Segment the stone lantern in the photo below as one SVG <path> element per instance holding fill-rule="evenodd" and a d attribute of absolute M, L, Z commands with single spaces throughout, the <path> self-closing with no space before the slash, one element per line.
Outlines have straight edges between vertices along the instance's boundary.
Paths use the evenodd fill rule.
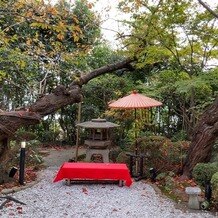
<path fill-rule="evenodd" d="M 77 126 L 84 128 L 89 130 L 89 135 L 87 139 L 86 139 L 84 143 L 87 147 L 86 154 L 86 161 L 89 162 L 92 160 L 93 156 L 98 155 L 101 157 L 103 162 L 109 162 L 109 147 L 112 143 L 111 138 L 111 130 L 114 128 L 118 127 L 119 125 L 106 121 L 106 119 L 91 119 L 93 120 L 77 124 Z"/>

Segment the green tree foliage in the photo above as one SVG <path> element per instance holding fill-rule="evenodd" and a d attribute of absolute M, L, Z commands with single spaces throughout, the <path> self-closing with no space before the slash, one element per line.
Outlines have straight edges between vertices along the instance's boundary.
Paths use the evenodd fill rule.
<path fill-rule="evenodd" d="M 190 136 L 193 128 L 193 123 L 197 122 L 202 112 L 206 107 L 212 103 L 217 95 L 217 68 L 206 72 L 202 72 L 197 76 L 190 76 L 187 72 L 176 70 L 163 70 L 149 77 L 151 83 L 144 89 L 146 92 L 150 92 L 154 93 L 161 98 L 164 106 L 161 117 L 163 125 L 163 132 L 167 133 L 168 137 L 174 136 L 176 140 L 175 134 L 181 131 L 185 131 L 186 135 Z M 195 104 L 191 107 L 193 99 Z M 194 100 L 193 97 L 193 91 L 194 93 Z"/>
<path fill-rule="evenodd" d="M 24 106 L 34 101 L 34 97 L 37 93 L 37 89 L 36 85 L 40 78 L 38 71 L 38 63 L 31 58 L 27 55 L 20 53 L 19 49 L 12 49 L 4 47 L 0 47 L 0 83 L 1 91 L 0 95 L 1 101 L 1 109 L 5 110 L 8 109 L 13 109 L 20 106 Z"/>
<path fill-rule="evenodd" d="M 88 70 L 88 63 L 86 59 L 93 47 L 99 42 L 100 36 L 99 20 L 97 15 L 92 12 L 92 5 L 85 0 L 78 0 L 71 4 L 66 1 L 59 1 L 56 5 L 49 4 L 44 1 L 36 1 L 10 0 L 10 1 L 0 1 L 0 67 L 1 103 L 0 107 L 4 110 L 12 110 L 18 107 L 30 104 L 43 95 L 50 92 L 57 86 L 61 84 L 68 86 L 75 77 L 79 76 L 81 70 L 84 72 Z M 60 111 L 61 128 L 70 136 L 67 138 L 72 138 L 73 131 L 68 128 L 69 123 L 74 126 L 76 107 L 69 107 L 64 110 Z M 42 127 L 49 133 L 49 125 L 53 132 L 54 123 L 50 121 L 55 119 L 52 114 L 43 121 Z M 39 132 L 41 128 L 39 125 Z"/>
<path fill-rule="evenodd" d="M 16 102 L 16 99 L 25 98 L 30 103 L 40 94 L 51 91 L 54 87 L 66 81 L 66 77 L 71 78 L 72 63 L 76 67 L 79 58 L 88 53 L 100 36 L 99 21 L 97 17 L 90 9 L 91 5 L 86 1 L 76 1 L 72 6 L 64 1 L 61 1 L 54 5 L 47 4 L 43 1 L 33 1 L 12 0 L 8 1 L 1 1 L 1 5 L 0 14 L 1 18 L 0 25 L 1 47 L 0 54 L 1 69 L 0 70 L 0 79 L 4 90 L 17 89 L 19 86 L 20 98 L 11 92 L 9 96 L 2 96 L 2 99 L 8 99 L 11 103 L 15 101 L 15 105 L 23 105 L 24 101 L 20 102 Z M 73 60 L 69 66 L 66 62 Z"/>
<path fill-rule="evenodd" d="M 170 64 L 185 71 L 191 75 L 196 75 L 207 63 L 208 59 L 217 57 L 217 21 L 209 12 L 205 11 L 199 10 L 199 5 L 187 0 L 178 1 L 168 0 L 154 2 L 145 0 L 121 1 L 120 6 L 121 10 L 132 15 L 131 19 L 128 23 L 132 30 L 124 43 L 128 48 L 127 52 L 138 59 L 138 64 L 136 65 L 140 68 L 148 63 L 161 62 Z M 124 33 L 122 37 L 126 37 Z"/>
<path fill-rule="evenodd" d="M 169 136 L 180 129 L 184 129 L 188 135 L 192 135 L 192 130 L 196 123 L 202 110 L 213 101 L 216 94 L 216 73 L 211 71 L 205 70 L 209 60 L 217 60 L 218 34 L 217 21 L 208 11 L 204 11 L 199 4 L 187 0 L 177 1 L 169 0 L 159 1 L 135 0 L 133 1 L 121 1 L 119 6 L 122 11 L 131 15 L 131 19 L 126 22 L 132 30 L 129 34 L 122 33 L 122 38 L 126 38 L 123 42 L 127 48 L 126 52 L 137 59 L 136 67 L 142 69 L 146 70 L 148 85 L 145 89 L 150 90 L 162 97 L 165 107 L 163 112 L 166 118 L 164 122 L 167 128 L 166 132 L 172 132 Z M 159 63 L 159 68 L 146 69 L 146 65 L 153 65 Z M 214 83 L 210 78 L 214 78 Z M 177 122 L 176 126 L 173 125 Z"/>
<path fill-rule="evenodd" d="M 61 1 L 54 5 L 47 4 L 42 1 L 32 1 L 12 0 L 5 3 L 1 11 L 1 29 L 2 43 L 6 44 L 13 48 L 17 48 L 17 47 L 31 55 L 48 56 L 53 58 L 60 52 L 78 52 L 78 50 L 84 51 L 92 47 L 92 46 L 99 34 L 98 20 L 92 11 L 90 11 L 87 1 L 75 1 L 75 5 L 68 5 L 65 1 Z"/>
<path fill-rule="evenodd" d="M 34 69 L 32 73 L 37 78 L 36 82 L 38 87 L 38 94 L 42 94 L 46 91 L 50 91 L 51 89 L 62 81 L 61 77 L 65 73 L 59 73 L 65 69 L 60 69 L 60 64 L 70 59 L 74 59 L 76 61 L 81 56 L 88 53 L 100 36 L 99 21 L 95 15 L 90 9 L 91 5 L 86 1 L 76 1 L 72 6 L 64 1 L 61 1 L 54 5 L 47 4 L 43 1 L 33 1 L 11 0 L 9 1 L 1 1 L 1 6 L 0 13 L 1 19 L 0 24 L 1 48 L 6 51 L 5 55 L 3 59 L 7 59 L 11 60 L 9 53 L 15 57 L 13 65 L 10 64 L 10 61 L 2 63 L 3 70 L 1 71 L 0 78 L 1 78 L 7 74 L 11 74 L 11 71 L 18 75 L 18 70 L 24 79 L 30 75 L 28 79 L 33 82 L 31 75 L 27 73 L 32 63 L 38 63 L 38 69 Z M 45 84 L 49 88 L 41 87 Z M 11 66 L 16 64 L 16 68 Z M 15 82 L 11 77 L 11 82 Z M 40 80 L 44 84 L 39 84 Z"/>

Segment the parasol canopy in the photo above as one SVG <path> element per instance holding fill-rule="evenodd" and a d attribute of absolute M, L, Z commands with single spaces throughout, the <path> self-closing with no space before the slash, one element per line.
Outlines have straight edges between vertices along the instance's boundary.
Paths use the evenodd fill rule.
<path fill-rule="evenodd" d="M 135 121 L 136 119 L 136 110 L 139 109 L 143 109 L 155 107 L 163 105 L 162 104 L 162 103 L 156 100 L 143 95 L 134 90 L 131 94 L 122 98 L 121 98 L 114 102 L 108 104 L 110 108 L 121 109 L 134 109 L 135 113 Z M 138 149 L 137 136 L 137 131 L 135 130 L 135 154 L 137 157 L 138 153 Z M 136 173 L 138 173 L 138 159 L 136 159 Z M 135 128 L 136 130 L 136 121 L 135 123 Z"/>
<path fill-rule="evenodd" d="M 122 109 L 127 109 L 148 108 L 160 106 L 162 105 L 162 103 L 156 100 L 143 95 L 138 93 L 138 92 L 134 90 L 130 95 L 124 97 L 119 99 L 116 101 L 109 104 L 109 107 L 113 108 Z"/>
<path fill-rule="evenodd" d="M 142 109 L 154 107 L 161 106 L 162 104 L 162 103 L 156 100 L 143 95 L 138 93 L 135 89 L 130 95 L 124 97 L 119 99 L 116 101 L 109 104 L 109 107 L 117 109 L 134 109 L 135 113 L 135 121 L 136 119 L 136 110 L 138 109 Z M 138 148 L 137 143 L 136 137 L 137 139 L 137 131 L 135 131 L 135 152 L 137 155 L 138 151 L 137 153 Z M 135 129 L 136 127 L 136 122 L 135 124 Z"/>

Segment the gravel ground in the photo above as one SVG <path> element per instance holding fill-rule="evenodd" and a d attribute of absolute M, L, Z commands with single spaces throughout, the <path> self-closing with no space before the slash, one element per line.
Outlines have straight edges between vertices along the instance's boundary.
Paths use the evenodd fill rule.
<path fill-rule="evenodd" d="M 151 186 L 142 182 L 134 182 L 131 187 L 119 187 L 118 185 L 108 184 L 73 184 L 70 186 L 66 186 L 63 182 L 51 183 L 58 170 L 58 167 L 50 167 L 42 172 L 40 182 L 30 188 L 12 194 L 13 197 L 27 204 L 28 205 L 23 205 L 13 202 L 9 202 L 7 206 L 0 210 L 0 217 L 3 218 L 14 217 L 18 218 L 22 217 L 29 218 L 105 218 L 148 218 L 178 218 L 212 218 L 216 217 L 204 211 L 200 211 L 199 213 L 189 213 L 176 209 L 175 208 L 173 203 L 157 194 Z"/>

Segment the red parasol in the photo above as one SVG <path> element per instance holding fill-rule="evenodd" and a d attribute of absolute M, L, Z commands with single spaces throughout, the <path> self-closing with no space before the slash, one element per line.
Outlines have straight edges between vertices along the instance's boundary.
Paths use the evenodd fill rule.
<path fill-rule="evenodd" d="M 162 103 L 156 100 L 143 95 L 138 93 L 138 92 L 134 90 L 131 94 L 122 98 L 121 98 L 114 102 L 109 104 L 109 107 L 113 108 L 122 109 L 131 109 L 144 108 L 148 108 L 160 106 L 162 105 Z"/>
<path fill-rule="evenodd" d="M 162 103 L 156 100 L 143 95 L 134 90 L 130 95 L 124 97 L 119 99 L 116 101 L 109 104 L 109 107 L 117 109 L 135 109 L 135 120 L 136 118 L 136 109 L 148 108 L 160 106 L 162 105 Z M 137 142 L 135 143 L 136 147 L 135 150 L 137 156 L 137 150 L 138 150 L 137 146 Z M 137 137 L 136 132 L 135 131 L 135 141 Z"/>

